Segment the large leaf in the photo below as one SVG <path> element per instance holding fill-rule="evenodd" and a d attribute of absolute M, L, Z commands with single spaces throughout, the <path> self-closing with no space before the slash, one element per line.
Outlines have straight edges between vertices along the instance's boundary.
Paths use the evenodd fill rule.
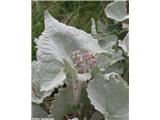
<path fill-rule="evenodd" d="M 74 107 L 73 102 L 73 94 L 72 87 L 70 86 L 65 87 L 67 88 L 59 89 L 58 95 L 57 93 L 55 96 L 55 100 L 53 101 L 53 105 L 51 111 L 52 114 L 55 119 L 56 120 L 63 120 L 64 116 L 68 116 L 66 115 L 73 113 L 73 105 Z"/>
<path fill-rule="evenodd" d="M 48 118 L 48 113 L 41 108 L 39 104 L 33 103 L 32 104 L 32 118 Z"/>
<path fill-rule="evenodd" d="M 54 92 L 54 88 L 58 87 L 58 86 L 63 84 L 63 83 L 66 78 L 66 76 L 64 72 L 63 71 L 63 65 L 62 63 L 55 60 L 49 63 L 45 63 L 40 61 L 33 61 L 32 64 L 32 83 L 34 90 L 34 94 L 37 94 L 39 97 L 40 101 L 42 102 L 42 101 L 45 97 L 50 95 L 53 90 Z M 38 95 L 39 93 L 41 95 Z M 34 97 L 35 99 L 34 95 L 32 98 Z"/>
<path fill-rule="evenodd" d="M 88 94 L 86 90 L 86 87 L 84 87 L 81 92 L 80 102 L 81 106 L 81 119 L 85 119 L 86 117 L 86 120 L 90 120 L 94 111 L 95 111 L 94 107 L 90 102 L 89 97 L 88 99 Z"/>
<path fill-rule="evenodd" d="M 40 71 L 38 71 L 38 65 L 36 61 L 33 61 L 32 64 L 32 102 L 39 104 L 43 102 L 43 99 L 51 94 L 51 91 L 46 91 L 48 92 L 41 91 L 41 82 L 39 81 L 41 77 Z"/>
<path fill-rule="evenodd" d="M 128 87 L 127 83 L 117 74 L 115 73 L 112 73 L 104 75 L 100 74 L 99 74 L 91 81 L 90 82 L 87 89 L 88 95 L 89 99 L 90 97 L 91 102 L 97 110 L 101 112 L 105 117 L 105 120 L 128 120 L 128 104 L 129 94 Z"/>
<path fill-rule="evenodd" d="M 65 88 L 59 90 L 58 94 L 55 95 L 55 100 L 53 101 L 53 105 L 51 110 L 52 114 L 55 119 L 56 120 L 61 120 L 65 117 L 63 116 L 72 115 L 72 117 L 77 117 L 73 115 L 77 113 L 78 112 L 82 113 L 81 114 L 80 117 L 81 119 L 86 118 L 87 118 L 87 120 L 91 118 L 92 112 L 94 109 L 94 108 L 90 103 L 90 101 L 88 97 L 86 89 L 83 83 L 81 87 L 81 90 L 82 88 L 80 95 L 78 106 L 75 106 L 74 101 L 73 87 L 71 86 L 70 85 Z"/>
<path fill-rule="evenodd" d="M 111 18 L 120 22 L 124 20 L 128 19 L 127 10 L 126 5 L 126 1 L 117 1 L 113 2 L 107 5 L 105 9 L 105 14 L 106 12 L 107 17 Z"/>
<path fill-rule="evenodd" d="M 59 61 L 63 62 L 63 59 L 66 59 L 71 65 L 72 61 L 71 59 L 72 53 L 72 52 L 77 50 L 84 51 L 89 51 L 93 53 L 94 54 L 98 52 L 98 51 L 102 51 L 96 39 L 95 39 L 89 34 L 83 31 L 70 26 L 64 25 L 66 24 L 61 23 L 51 16 L 48 12 L 49 11 L 45 11 L 44 15 L 45 17 L 45 30 L 42 34 L 36 41 L 38 49 L 37 54 L 38 61 L 39 60 L 45 62 L 49 62 L 55 60 L 55 59 Z"/>

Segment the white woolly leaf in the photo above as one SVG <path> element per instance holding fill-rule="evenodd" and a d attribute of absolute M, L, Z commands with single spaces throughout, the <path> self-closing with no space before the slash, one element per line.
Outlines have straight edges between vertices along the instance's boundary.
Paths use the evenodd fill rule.
<path fill-rule="evenodd" d="M 107 5 L 105 9 L 105 14 L 106 12 L 107 17 L 111 18 L 120 22 L 124 20 L 128 19 L 127 10 L 126 6 L 126 2 L 124 1 L 116 1 L 114 2 L 113 2 Z"/>
<path fill-rule="evenodd" d="M 94 18 L 91 18 L 91 23 L 92 21 L 91 26 L 91 32 L 93 36 L 97 35 L 96 26 Z"/>
<path fill-rule="evenodd" d="M 122 41 L 120 40 L 118 41 L 118 45 L 123 49 L 125 54 L 128 55 L 129 53 L 129 32 Z"/>
<path fill-rule="evenodd" d="M 89 51 L 95 54 L 99 51 L 103 51 L 102 50 L 99 45 L 97 40 L 92 37 L 91 34 L 89 34 L 83 31 L 70 26 L 64 25 L 66 24 L 61 23 L 51 16 L 48 12 L 49 11 L 45 11 L 44 16 L 45 14 L 45 30 L 42 34 L 36 41 L 38 49 L 37 54 L 38 61 L 39 60 L 45 62 L 49 62 L 55 60 L 59 60 L 57 61 L 63 62 L 63 59 L 66 59 L 71 65 L 72 61 L 71 59 L 72 53 L 72 52 L 77 50 L 84 51 Z"/>
<path fill-rule="evenodd" d="M 85 73 L 81 74 L 77 74 L 77 80 L 84 81 L 90 80 L 92 76 L 91 75 L 90 73 Z"/>
<path fill-rule="evenodd" d="M 128 87 L 127 83 L 117 74 L 115 73 L 111 73 L 106 75 L 99 74 L 91 81 L 90 82 L 87 89 L 88 95 L 88 96 L 90 99 L 95 108 L 103 114 L 105 118 L 105 120 L 128 120 L 128 104 L 129 94 Z"/>
<path fill-rule="evenodd" d="M 41 76 L 38 70 L 38 66 L 36 61 L 33 61 L 32 64 L 32 102 L 35 103 L 39 104 L 43 102 L 43 99 L 51 94 L 51 92 L 50 91 L 44 92 L 40 91 L 41 87 L 41 83 L 40 80 Z"/>
<path fill-rule="evenodd" d="M 67 119 L 70 120 L 80 120 L 78 118 L 74 118 L 72 119 Z"/>
<path fill-rule="evenodd" d="M 61 63 L 57 61 L 55 61 L 51 63 L 43 63 L 39 61 L 33 61 L 32 64 L 32 101 L 36 103 L 42 103 L 44 98 L 50 95 L 53 90 L 60 85 L 63 84 L 63 83 L 66 78 L 65 74 L 62 67 L 63 67 Z"/>

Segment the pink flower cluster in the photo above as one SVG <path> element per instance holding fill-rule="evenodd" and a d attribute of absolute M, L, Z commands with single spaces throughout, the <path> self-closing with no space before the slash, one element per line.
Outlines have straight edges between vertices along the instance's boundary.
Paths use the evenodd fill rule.
<path fill-rule="evenodd" d="M 91 69 L 95 64 L 96 66 L 96 60 L 94 56 L 93 56 L 91 52 L 88 52 L 80 53 L 80 51 L 74 51 L 72 54 L 72 58 L 74 63 L 74 67 L 78 70 L 79 73 L 85 73 L 89 71 L 89 69 Z"/>

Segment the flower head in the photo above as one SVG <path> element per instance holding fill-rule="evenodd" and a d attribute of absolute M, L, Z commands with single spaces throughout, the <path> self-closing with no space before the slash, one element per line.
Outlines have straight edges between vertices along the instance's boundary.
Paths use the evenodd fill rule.
<path fill-rule="evenodd" d="M 77 69 L 78 73 L 84 73 L 89 72 L 90 69 L 95 65 L 96 65 L 96 60 L 92 53 L 90 52 L 79 53 L 81 52 L 79 51 L 74 51 L 72 54 L 73 64 L 74 62 L 74 67 Z"/>

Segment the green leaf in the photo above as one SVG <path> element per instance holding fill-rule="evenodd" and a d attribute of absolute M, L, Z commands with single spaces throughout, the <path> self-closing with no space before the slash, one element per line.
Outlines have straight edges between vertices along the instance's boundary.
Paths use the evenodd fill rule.
<path fill-rule="evenodd" d="M 59 89 L 58 95 L 57 93 L 55 96 L 55 100 L 53 100 L 53 105 L 51 109 L 51 112 L 53 116 L 55 119 L 56 120 L 63 120 L 64 116 L 69 115 L 67 114 L 72 114 L 73 112 L 73 106 L 74 108 L 73 101 L 73 94 L 72 87 L 70 86 L 65 87 L 67 88 Z"/>
<path fill-rule="evenodd" d="M 123 51 L 120 48 L 119 49 L 117 44 L 118 40 L 117 36 L 112 34 L 106 33 L 102 35 L 101 34 L 101 39 L 98 41 L 101 47 L 109 53 L 110 53 L 110 55 L 105 53 L 96 54 L 98 55 L 96 56 L 97 62 L 97 66 L 99 67 L 100 71 L 104 71 L 106 70 L 113 65 L 120 61 L 124 59 L 123 55 Z M 115 67 L 114 65 L 114 69 L 116 69 Z"/>
<path fill-rule="evenodd" d="M 94 66 L 91 70 L 90 72 L 92 77 L 94 78 L 95 75 L 100 72 L 99 68 L 96 66 Z"/>
<path fill-rule="evenodd" d="M 95 111 L 92 115 L 92 116 L 91 120 L 104 120 L 104 117 L 99 111 Z"/>
<path fill-rule="evenodd" d="M 100 40 L 98 42 L 103 49 L 108 50 L 107 48 L 109 43 L 111 42 L 115 42 L 116 43 L 118 39 L 116 35 L 111 34 L 107 33 L 106 33 L 102 35 Z M 112 47 L 112 46 L 111 45 L 111 47 Z"/>
<path fill-rule="evenodd" d="M 55 119 L 56 120 L 62 120 L 64 116 L 69 115 L 73 115 L 75 113 L 80 112 L 81 114 L 80 118 L 82 119 L 85 118 L 90 119 L 93 111 L 94 109 L 93 105 L 90 104 L 90 101 L 88 97 L 88 92 L 87 94 L 86 88 L 83 83 L 82 88 L 80 95 L 80 99 L 77 107 L 76 105 L 75 107 L 74 103 L 73 98 L 74 100 L 73 96 L 74 97 L 73 93 L 72 86 L 69 86 L 65 88 L 59 90 L 58 94 L 56 95 L 55 96 L 55 100 L 53 101 L 53 105 L 51 109 L 51 112 L 53 116 Z M 77 116 L 72 116 L 75 117 Z"/>
<path fill-rule="evenodd" d="M 125 64 L 124 71 L 122 75 L 122 76 L 125 81 L 127 81 L 128 85 L 129 83 L 129 58 L 127 57 L 125 57 Z"/>
<path fill-rule="evenodd" d="M 81 93 L 80 100 L 81 110 L 80 108 L 81 114 L 81 119 L 87 118 L 86 119 L 86 120 L 90 120 L 92 116 L 92 114 L 95 110 L 94 107 L 90 102 L 89 97 L 88 99 L 88 94 L 86 90 L 86 87 L 83 87 Z"/>
<path fill-rule="evenodd" d="M 97 55 L 96 57 L 97 61 L 97 66 L 99 67 L 100 71 L 104 71 L 114 64 L 124 59 L 123 55 L 122 57 L 123 53 L 121 50 L 117 50 L 119 51 L 113 51 L 112 52 L 111 51 L 112 55 L 111 57 L 104 53 L 102 55 L 102 53 Z"/>
<path fill-rule="evenodd" d="M 68 79 L 72 79 L 75 80 L 77 76 L 76 70 L 73 68 L 75 67 L 73 67 L 64 59 L 63 58 L 64 66 L 64 72 L 65 72 Z"/>
<path fill-rule="evenodd" d="M 32 102 L 32 118 L 48 118 L 48 113 L 41 108 L 40 105 Z"/>
<path fill-rule="evenodd" d="M 101 20 L 98 20 L 97 23 L 97 31 L 101 33 L 105 33 L 107 29 L 107 24 L 102 23 Z"/>
<path fill-rule="evenodd" d="M 126 5 L 126 1 L 117 1 L 113 2 L 107 5 L 105 9 L 105 14 L 106 12 L 107 17 L 111 18 L 120 22 L 124 20 L 128 19 L 127 10 Z"/>
<path fill-rule="evenodd" d="M 114 72 L 120 75 L 122 75 L 124 71 L 125 64 L 124 61 L 119 61 L 121 62 L 116 62 L 116 63 L 110 66 L 103 72 L 108 73 Z"/>
<path fill-rule="evenodd" d="M 105 119 L 106 120 L 128 120 L 128 104 L 129 94 L 128 85 L 118 74 L 114 73 L 109 73 L 111 74 L 104 74 L 106 75 L 99 74 L 88 84 L 87 93 L 88 91 L 88 96 L 90 99 L 92 104 L 94 105 L 95 109 L 99 111 L 104 115 Z"/>

